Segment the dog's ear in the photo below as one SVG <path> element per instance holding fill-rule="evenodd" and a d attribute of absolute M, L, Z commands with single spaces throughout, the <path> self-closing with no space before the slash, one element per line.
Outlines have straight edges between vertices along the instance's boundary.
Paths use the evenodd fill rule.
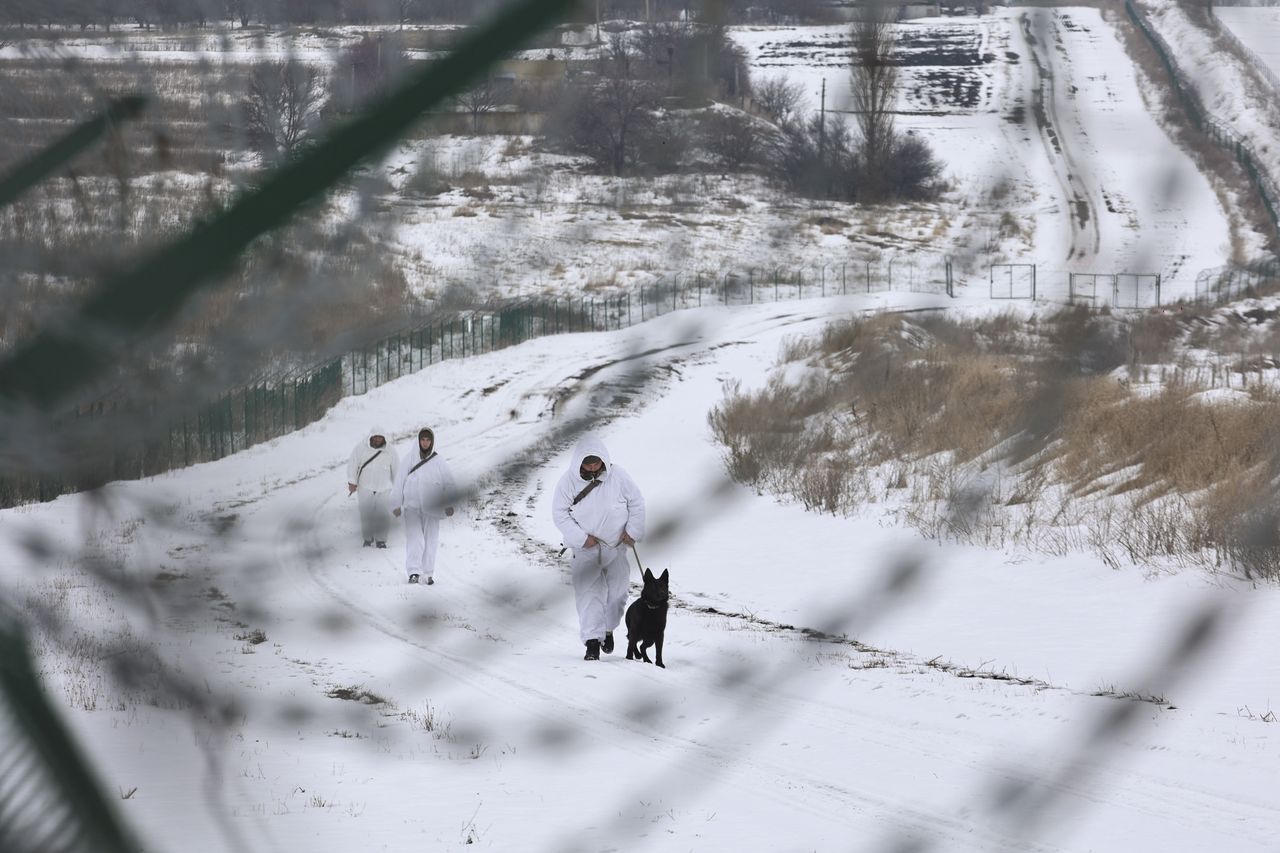
<path fill-rule="evenodd" d="M 665 568 L 661 576 L 659 576 L 658 580 L 664 583 L 668 581 L 669 577 L 669 570 Z"/>
<path fill-rule="evenodd" d="M 644 578 L 646 582 L 654 581 L 655 579 L 651 571 L 647 567 L 644 571 Z"/>

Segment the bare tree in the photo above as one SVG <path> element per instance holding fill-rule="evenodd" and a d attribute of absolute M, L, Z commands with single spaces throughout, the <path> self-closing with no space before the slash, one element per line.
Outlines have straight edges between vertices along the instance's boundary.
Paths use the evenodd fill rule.
<path fill-rule="evenodd" d="M 756 106 L 778 124 L 788 124 L 797 119 L 799 109 L 804 93 L 802 84 L 793 81 L 785 74 L 766 78 L 762 81 L 754 84 L 753 99 Z"/>
<path fill-rule="evenodd" d="M 658 103 L 658 89 L 653 80 L 643 75 L 641 67 L 620 37 L 615 34 L 597 65 L 595 75 L 565 107 L 566 114 L 553 120 L 553 125 L 568 147 L 591 157 L 615 175 L 622 175 L 638 161 L 646 136 L 654 125 L 654 112 Z"/>
<path fill-rule="evenodd" d="M 279 156 L 287 156 L 295 152 L 303 142 L 320 112 L 325 100 L 325 88 L 321 72 L 316 68 L 295 60 L 282 63 L 269 63 L 257 66 L 251 76 L 245 109 L 248 133 L 260 150 Z"/>
<path fill-rule="evenodd" d="M 883 187 L 877 186 L 879 176 L 883 174 L 894 144 L 894 113 L 898 84 L 897 66 L 892 54 L 895 40 L 894 27 L 896 8 L 880 0 L 874 0 L 859 9 L 858 16 L 851 28 L 853 45 L 850 75 L 853 107 L 862 140 L 861 157 L 865 172 L 860 192 L 874 196 L 883 195 Z"/>
<path fill-rule="evenodd" d="M 227 0 L 226 5 L 226 12 L 232 18 L 239 21 L 240 26 L 243 28 L 248 26 L 253 10 L 251 0 Z"/>
<path fill-rule="evenodd" d="M 457 100 L 458 104 L 472 116 L 472 133 L 479 133 L 479 115 L 493 111 L 499 104 L 498 87 L 490 76 L 486 76 L 483 80 L 468 90 L 458 95 Z"/>

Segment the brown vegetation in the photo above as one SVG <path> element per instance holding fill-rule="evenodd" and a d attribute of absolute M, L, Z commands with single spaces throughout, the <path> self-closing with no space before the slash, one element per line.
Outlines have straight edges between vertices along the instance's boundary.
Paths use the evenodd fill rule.
<path fill-rule="evenodd" d="M 1168 558 L 1240 566 L 1245 572 L 1275 575 L 1280 563 L 1271 485 L 1280 466 L 1280 396 L 1261 381 L 1229 402 L 1209 402 L 1201 393 L 1219 383 L 1217 367 L 1170 363 L 1193 328 L 1221 324 L 1222 318 L 1153 312 L 1127 319 L 1076 308 L 1025 321 L 1010 315 L 956 321 L 937 314 L 887 314 L 833 323 L 816 339 L 791 341 L 781 355 L 786 367 L 755 392 L 731 384 L 710 417 L 711 428 L 725 448 L 728 471 L 736 480 L 793 497 L 814 510 L 846 514 L 873 500 L 903 499 L 905 517 L 932 535 L 991 543 L 1011 539 L 1053 552 L 1086 547 L 1140 561 Z M 1246 381 L 1223 369 L 1224 383 L 1242 389 Z"/>

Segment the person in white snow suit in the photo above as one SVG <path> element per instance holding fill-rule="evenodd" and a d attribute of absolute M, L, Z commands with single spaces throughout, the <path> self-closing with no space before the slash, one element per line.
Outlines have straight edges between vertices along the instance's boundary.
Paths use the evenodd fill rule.
<path fill-rule="evenodd" d="M 400 463 L 392 498 L 393 514 L 399 518 L 403 509 L 406 535 L 406 569 L 410 583 L 418 583 L 421 577 L 426 584 L 434 584 L 435 561 L 439 543 L 440 519 L 454 515 L 453 499 L 457 489 L 449 466 L 436 450 L 434 431 L 424 427 L 418 434 L 417 446 L 404 456 Z"/>
<path fill-rule="evenodd" d="M 631 568 L 627 556 L 627 548 L 643 538 L 645 530 L 645 504 L 638 486 L 625 470 L 613 464 L 606 446 L 597 436 L 587 434 L 580 439 L 572 454 L 569 467 L 557 484 L 552 501 L 553 520 L 563 537 L 564 544 L 574 550 L 570 568 L 579 620 L 580 640 L 586 647 L 585 660 L 598 660 L 601 651 L 611 653 L 614 647 L 613 631 L 622 620 L 628 592 Z"/>
<path fill-rule="evenodd" d="M 355 446 L 349 459 L 347 479 L 349 494 L 357 494 L 363 542 L 363 547 L 385 548 L 391 519 L 390 510 L 391 493 L 395 483 L 398 463 L 395 453 L 387 443 L 385 430 L 375 426 L 366 438 Z"/>

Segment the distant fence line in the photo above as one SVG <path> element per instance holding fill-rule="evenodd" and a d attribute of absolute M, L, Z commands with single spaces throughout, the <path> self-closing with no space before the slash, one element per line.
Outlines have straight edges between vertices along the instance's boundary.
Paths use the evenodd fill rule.
<path fill-rule="evenodd" d="M 918 292 L 954 296 L 957 282 L 950 257 L 909 255 L 825 264 L 806 269 L 758 268 L 722 273 L 673 273 L 625 294 L 595 298 L 513 300 L 494 307 L 459 312 L 384 337 L 372 343 L 310 366 L 261 376 L 174 417 L 155 401 L 99 401 L 81 406 L 60 420 L 63 427 L 115 418 L 121 428 L 108 430 L 115 438 L 112 452 L 72 476 L 43 473 L 11 473 L 0 477 L 0 507 L 47 500 L 115 480 L 137 479 L 220 458 L 297 430 L 319 419 L 343 397 L 357 396 L 439 362 L 492 352 L 540 337 L 575 332 L 620 330 L 674 311 L 708 305 L 739 305 L 853 293 Z M 1067 302 L 1106 303 L 1118 308 L 1142 308 L 1161 305 L 1161 276 L 1154 274 L 1068 272 Z M 1196 301 L 1217 301 L 1239 297 L 1280 276 L 1280 258 L 1242 267 L 1219 268 L 1201 273 L 1196 282 Z M 1036 264 L 993 264 L 989 268 L 989 298 L 1041 301 Z M 144 437 L 129 441 L 140 422 L 153 424 Z"/>
<path fill-rule="evenodd" d="M 807 270 L 757 269 L 715 275 L 707 273 L 673 274 L 660 281 L 616 297 L 513 301 L 498 307 L 465 311 L 387 336 L 371 344 L 307 367 L 260 377 L 174 417 L 155 401 L 100 401 L 83 405 L 59 419 L 62 429 L 93 422 L 113 437 L 112 449 L 70 475 L 45 472 L 11 472 L 0 477 L 0 508 L 49 499 L 116 480 L 136 479 L 203 462 L 212 461 L 297 430 L 321 418 L 340 399 L 367 391 L 441 361 L 490 352 L 543 336 L 582 331 L 609 331 L 624 328 L 676 310 L 704 305 L 732 305 L 859 292 L 903 290 L 952 294 L 951 264 L 946 259 L 921 266 L 916 260 L 891 259 L 885 264 L 860 263 L 828 264 Z M 141 431 L 140 423 L 151 424 L 140 439 L 126 438 Z M 167 426 L 155 426 L 156 419 L 168 420 Z"/>
<path fill-rule="evenodd" d="M 1231 265 L 1203 271 L 1197 277 L 1195 288 L 1195 302 L 1214 304 L 1259 295 L 1263 292 L 1274 292 L 1280 282 L 1280 258 L 1271 258 L 1244 265 Z"/>
<path fill-rule="evenodd" d="M 1179 67 L 1174 57 L 1174 52 L 1152 26 L 1134 0 L 1125 0 L 1125 9 L 1130 18 L 1144 35 L 1157 53 L 1171 78 L 1179 101 L 1194 124 L 1232 154 L 1245 171 L 1250 181 L 1256 189 L 1271 220 L 1274 234 L 1280 238 L 1280 192 L 1271 176 L 1260 162 L 1247 140 L 1210 114 L 1203 104 L 1195 87 Z"/>
<path fill-rule="evenodd" d="M 1212 18 L 1220 33 L 1226 37 L 1251 63 L 1272 87 L 1276 96 L 1280 98 L 1280 77 L 1263 58 L 1250 48 L 1217 16 L 1212 1 L 1207 6 L 1208 15 Z"/>

